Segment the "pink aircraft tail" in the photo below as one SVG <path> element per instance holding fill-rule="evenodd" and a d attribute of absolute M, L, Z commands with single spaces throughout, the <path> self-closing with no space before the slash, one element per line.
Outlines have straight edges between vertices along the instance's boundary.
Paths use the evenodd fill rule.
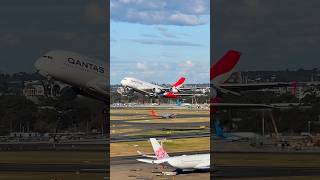
<path fill-rule="evenodd" d="M 240 52 L 234 50 L 230 50 L 212 66 L 210 70 L 210 78 L 211 82 L 217 83 L 219 84 L 223 83 L 227 81 L 231 75 L 234 69 L 240 58 L 241 54 Z"/>
<path fill-rule="evenodd" d="M 164 159 L 169 157 L 169 156 L 162 146 L 159 143 L 155 138 L 150 138 L 150 141 L 154 152 L 157 159 L 158 160 Z"/>

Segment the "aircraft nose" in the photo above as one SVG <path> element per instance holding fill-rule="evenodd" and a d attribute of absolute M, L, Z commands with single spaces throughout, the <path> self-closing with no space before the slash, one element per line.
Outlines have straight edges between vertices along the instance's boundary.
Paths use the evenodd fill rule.
<path fill-rule="evenodd" d="M 121 80 L 120 84 L 121 82 L 121 85 L 125 85 L 126 83 L 125 84 L 126 81 L 125 80 Z"/>
<path fill-rule="evenodd" d="M 36 60 L 34 64 L 35 68 L 38 70 L 42 69 L 41 68 L 42 60 L 43 62 L 42 58 L 40 58 Z"/>

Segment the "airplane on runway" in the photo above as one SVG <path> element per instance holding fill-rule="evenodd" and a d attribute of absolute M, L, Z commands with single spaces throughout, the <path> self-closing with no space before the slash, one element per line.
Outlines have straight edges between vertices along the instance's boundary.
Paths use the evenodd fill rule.
<path fill-rule="evenodd" d="M 151 112 L 151 116 L 154 118 L 163 118 L 167 119 L 172 118 L 176 118 L 176 114 L 174 113 L 169 113 L 159 114 L 154 110 L 152 108 Z"/>
<path fill-rule="evenodd" d="M 215 136 L 219 138 L 220 139 L 228 140 L 233 141 L 249 140 L 250 139 L 255 138 L 257 137 L 255 133 L 249 132 L 230 133 L 224 133 L 224 132 L 220 125 L 220 121 L 216 120 L 215 120 L 214 124 L 215 132 Z"/>
<path fill-rule="evenodd" d="M 108 78 L 107 72 L 105 69 L 105 63 L 92 59 L 77 53 L 67 51 L 57 50 L 48 52 L 38 59 L 36 61 L 34 65 L 38 73 L 40 74 L 48 79 L 47 89 L 48 89 L 52 97 L 57 98 L 62 98 L 68 100 L 76 99 L 77 95 L 81 95 L 107 102 L 107 95 L 109 91 L 107 85 Z"/>
<path fill-rule="evenodd" d="M 180 97 L 191 96 L 196 96 L 200 94 L 184 94 L 180 93 L 181 91 L 188 90 L 193 90 L 190 88 L 182 88 L 184 82 L 185 82 L 186 78 L 184 77 L 180 77 L 178 81 L 176 83 L 172 84 L 171 88 L 164 87 L 154 84 L 150 83 L 131 77 L 125 77 L 125 78 L 121 80 L 121 85 L 123 86 L 118 88 L 117 92 L 121 94 L 129 94 L 134 92 L 135 91 L 143 94 L 149 97 L 153 97 L 157 98 L 162 97 L 167 98 L 176 99 Z M 195 89 L 197 88 L 192 88 Z"/>
<path fill-rule="evenodd" d="M 186 155 L 176 156 L 170 157 L 164 149 L 162 145 L 160 145 L 158 141 L 154 138 L 150 138 L 151 145 L 152 145 L 155 156 L 145 155 L 138 151 L 139 154 L 145 157 L 151 158 L 153 159 L 137 159 L 138 161 L 146 163 L 155 164 L 168 164 L 173 167 L 183 171 L 204 170 L 209 170 L 210 168 L 210 155 L 209 153 L 205 154 L 200 154 Z"/>

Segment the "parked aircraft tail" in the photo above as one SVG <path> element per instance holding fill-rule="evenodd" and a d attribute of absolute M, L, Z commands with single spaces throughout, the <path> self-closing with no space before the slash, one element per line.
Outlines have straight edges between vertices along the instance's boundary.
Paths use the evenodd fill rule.
<path fill-rule="evenodd" d="M 156 117 L 158 117 L 158 115 L 156 111 L 152 109 L 151 112 L 151 116 L 155 118 Z"/>
<path fill-rule="evenodd" d="M 157 160 L 159 160 L 164 159 L 169 157 L 169 156 L 165 150 L 164 149 L 162 145 L 160 145 L 158 141 L 154 138 L 150 138 L 150 140 L 154 153 L 156 156 Z"/>
<path fill-rule="evenodd" d="M 220 127 L 220 122 L 217 120 L 215 120 L 214 125 L 215 130 L 215 134 L 220 137 L 224 137 L 223 129 Z"/>
<path fill-rule="evenodd" d="M 182 102 L 178 99 L 176 101 L 176 106 L 181 106 Z"/>

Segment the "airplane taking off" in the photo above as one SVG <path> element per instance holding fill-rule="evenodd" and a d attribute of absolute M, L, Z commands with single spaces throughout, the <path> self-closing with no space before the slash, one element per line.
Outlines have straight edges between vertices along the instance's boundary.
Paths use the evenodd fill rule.
<path fill-rule="evenodd" d="M 154 138 L 150 138 L 150 140 L 155 156 L 145 155 L 138 151 L 139 154 L 145 157 L 154 158 L 152 159 L 137 159 L 138 161 L 146 163 L 155 164 L 168 164 L 173 167 L 183 171 L 204 170 L 209 170 L 210 168 L 210 155 L 209 153 L 205 154 L 183 155 L 170 157 L 164 149 L 162 145 L 160 145 L 158 141 Z"/>
<path fill-rule="evenodd" d="M 163 118 L 167 119 L 172 118 L 176 118 L 176 114 L 175 113 L 171 113 L 159 114 L 154 110 L 152 108 L 151 112 L 151 116 L 154 118 Z"/>
<path fill-rule="evenodd" d="M 168 88 L 153 84 L 144 81 L 131 77 L 125 77 L 125 78 L 121 80 L 121 85 L 123 86 L 117 89 L 118 93 L 123 94 L 127 94 L 131 93 L 135 91 L 143 94 L 149 97 L 157 97 L 155 98 L 161 97 L 175 99 L 184 96 L 194 96 L 197 94 L 181 94 L 180 91 L 187 90 L 193 90 L 190 88 L 181 88 L 186 78 L 182 77 L 180 77 L 180 78 L 176 83 L 172 84 L 171 88 Z"/>
<path fill-rule="evenodd" d="M 93 59 L 89 58 L 77 53 L 66 51 L 58 50 L 50 51 L 38 59 L 36 61 L 34 65 L 38 73 L 45 77 L 49 80 L 49 89 L 53 97 L 61 97 L 68 100 L 71 100 L 77 97 L 77 95 L 81 95 L 107 102 L 108 87 L 107 86 L 108 77 L 107 72 L 105 69 L 105 63 L 97 61 Z"/>

